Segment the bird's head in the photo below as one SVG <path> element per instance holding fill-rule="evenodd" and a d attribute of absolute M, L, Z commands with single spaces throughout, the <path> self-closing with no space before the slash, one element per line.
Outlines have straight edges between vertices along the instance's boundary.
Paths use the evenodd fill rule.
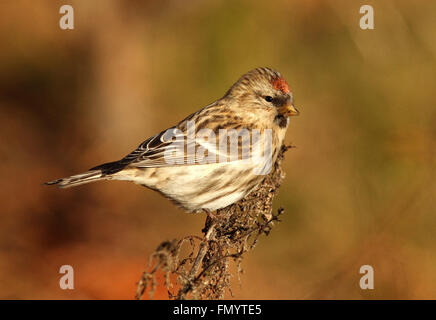
<path fill-rule="evenodd" d="M 283 78 L 279 72 L 269 68 L 256 68 L 243 75 L 229 90 L 226 95 L 231 97 L 234 99 L 239 101 L 239 104 L 256 105 L 276 112 L 280 115 L 286 117 L 298 115 L 299 111 L 294 106 L 293 96 L 287 81 Z"/>

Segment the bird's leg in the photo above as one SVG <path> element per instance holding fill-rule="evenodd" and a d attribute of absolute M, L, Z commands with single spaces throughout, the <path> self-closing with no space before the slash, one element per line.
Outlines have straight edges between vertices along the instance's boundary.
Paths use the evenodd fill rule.
<path fill-rule="evenodd" d="M 205 212 L 208 218 L 210 218 L 212 220 L 216 220 L 217 216 L 217 212 L 216 211 L 212 211 L 208 209 L 204 209 Z"/>
<path fill-rule="evenodd" d="M 202 231 L 205 235 L 203 240 L 200 245 L 197 255 L 194 261 L 190 271 L 189 276 L 190 281 L 193 281 L 198 273 L 205 256 L 209 247 L 209 242 L 214 238 L 215 234 L 215 227 L 216 223 L 214 222 L 215 217 L 209 210 L 205 211 L 208 215 L 207 216 L 205 226 Z M 182 292 L 183 290 L 179 291 Z"/>
<path fill-rule="evenodd" d="M 210 228 L 210 226 L 214 224 L 215 220 L 217 220 L 217 215 L 212 211 L 208 209 L 203 209 L 203 210 L 206 214 L 207 215 L 206 219 L 205 226 L 202 230 L 202 232 L 206 234 Z"/>

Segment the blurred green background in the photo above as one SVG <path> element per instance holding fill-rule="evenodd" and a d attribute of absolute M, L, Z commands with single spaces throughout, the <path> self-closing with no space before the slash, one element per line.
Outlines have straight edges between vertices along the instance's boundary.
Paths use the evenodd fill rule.
<path fill-rule="evenodd" d="M 188 215 L 153 191 L 125 182 L 98 183 L 66 190 L 44 187 L 41 182 L 83 171 L 95 165 L 120 158 L 132 150 L 144 139 L 176 123 L 187 115 L 220 97 L 240 75 L 255 67 L 270 66 L 280 71 L 291 85 L 301 116 L 292 120 L 286 142 L 297 147 L 288 152 L 285 161 L 286 179 L 275 202 L 286 209 L 281 222 L 245 259 L 241 285 L 234 279 L 233 294 L 240 299 L 375 299 L 382 298 L 423 299 L 436 298 L 436 217 L 435 213 L 436 85 L 436 1 L 239 1 L 199 0 L 147 1 L 83 0 L 69 1 L 75 11 L 75 29 L 67 32 L 59 28 L 61 1 L 8 1 L 0 1 L 0 158 L 0 298 L 79 299 L 133 298 L 138 280 L 147 263 L 147 257 L 161 241 L 201 232 L 205 215 Z M 359 27 L 359 7 L 364 4 L 374 5 L 376 29 L 363 31 Z M 365 263 L 374 267 L 376 289 L 364 291 L 359 288 L 359 267 Z M 75 290 L 59 289 L 59 266 L 71 264 L 75 271 Z M 159 288 L 157 298 L 166 298 L 165 291 Z"/>

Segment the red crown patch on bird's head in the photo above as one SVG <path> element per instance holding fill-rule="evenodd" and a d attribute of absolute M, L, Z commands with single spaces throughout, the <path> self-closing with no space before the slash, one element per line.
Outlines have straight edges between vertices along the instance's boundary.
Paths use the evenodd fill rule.
<path fill-rule="evenodd" d="M 281 78 L 277 78 L 273 79 L 272 83 L 273 87 L 277 90 L 279 90 L 285 94 L 289 93 L 290 92 L 290 88 L 288 84 L 285 79 L 280 77 Z"/>

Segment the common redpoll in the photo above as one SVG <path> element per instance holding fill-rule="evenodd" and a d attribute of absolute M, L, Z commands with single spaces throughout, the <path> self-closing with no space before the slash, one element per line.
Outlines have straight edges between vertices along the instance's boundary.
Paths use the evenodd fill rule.
<path fill-rule="evenodd" d="M 293 104 L 293 97 L 287 82 L 278 72 L 268 68 L 257 68 L 243 75 L 227 92 L 222 98 L 190 115 L 175 126 L 147 139 L 135 150 L 120 160 L 97 166 L 86 172 L 45 183 L 65 188 L 101 180 L 127 180 L 156 190 L 188 211 L 192 212 L 213 211 L 233 204 L 251 192 L 263 179 L 275 161 L 282 145 L 289 122 L 289 117 L 299 113 Z"/>

